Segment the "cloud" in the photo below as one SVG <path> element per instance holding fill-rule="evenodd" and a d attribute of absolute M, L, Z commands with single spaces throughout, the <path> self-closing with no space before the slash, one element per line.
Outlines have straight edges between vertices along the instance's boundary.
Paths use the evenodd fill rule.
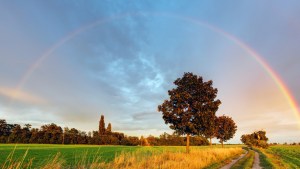
<path fill-rule="evenodd" d="M 13 101 L 17 101 L 25 103 L 38 104 L 42 104 L 46 103 L 46 100 L 37 96 L 36 96 L 33 94 L 20 89 L 16 89 L 7 87 L 1 87 L 0 85 L 0 95 L 4 96 Z"/>
<path fill-rule="evenodd" d="M 151 120 L 155 120 L 159 117 L 157 116 L 161 116 L 161 114 L 157 112 L 144 112 L 140 113 L 137 113 L 132 115 L 133 120 L 138 121 Z"/>

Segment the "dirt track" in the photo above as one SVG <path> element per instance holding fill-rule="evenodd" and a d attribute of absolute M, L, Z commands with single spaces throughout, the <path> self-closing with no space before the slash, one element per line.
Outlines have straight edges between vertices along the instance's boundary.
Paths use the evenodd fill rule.
<path fill-rule="evenodd" d="M 247 152 L 243 154 L 238 158 L 233 160 L 228 164 L 222 167 L 221 169 L 229 169 L 237 162 L 245 156 L 248 152 L 247 150 Z M 259 155 L 257 152 L 255 152 L 254 161 L 252 168 L 253 169 L 262 169 L 259 164 L 260 164 Z"/>
<path fill-rule="evenodd" d="M 233 160 L 228 164 L 222 167 L 221 169 L 230 169 L 234 164 L 245 156 L 248 152 L 247 150 L 247 152 L 243 154 L 238 158 Z"/>
<path fill-rule="evenodd" d="M 256 151 L 255 153 L 254 162 L 252 168 L 253 169 L 262 169 L 262 167 L 260 167 L 259 163 L 260 165 L 259 155 Z"/>

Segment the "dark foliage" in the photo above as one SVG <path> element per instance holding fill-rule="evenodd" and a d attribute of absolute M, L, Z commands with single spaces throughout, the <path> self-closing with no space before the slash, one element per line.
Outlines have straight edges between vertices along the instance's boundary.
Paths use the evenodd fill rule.
<path fill-rule="evenodd" d="M 213 82 L 211 81 L 204 82 L 202 77 L 195 75 L 192 73 L 184 73 L 183 77 L 178 79 L 173 82 L 177 87 L 173 89 L 168 91 L 169 96 L 170 96 L 169 100 L 165 100 L 162 104 L 158 106 L 158 111 L 162 112 L 165 123 L 170 125 L 169 127 L 174 130 L 178 134 L 183 135 L 187 135 L 187 151 L 188 153 L 189 141 L 189 135 L 202 135 L 206 137 L 211 139 L 215 134 L 215 114 L 221 102 L 220 100 L 215 100 L 217 95 L 218 90 L 212 87 Z"/>
<path fill-rule="evenodd" d="M 268 142 L 267 144 L 268 138 L 266 136 L 266 132 L 264 131 L 258 131 L 256 132 L 255 132 L 251 134 L 246 134 L 241 136 L 241 139 L 242 143 L 243 143 L 249 146 L 254 146 L 258 147 L 267 148 L 268 146 Z"/>
<path fill-rule="evenodd" d="M 150 136 L 142 140 L 137 137 L 131 136 L 126 136 L 122 133 L 116 132 L 111 131 L 111 125 L 106 128 L 108 128 L 104 135 L 99 135 L 99 131 L 94 131 L 86 133 L 75 128 L 68 129 L 70 128 L 66 127 L 63 129 L 59 126 L 53 123 L 41 126 L 41 128 L 31 128 L 31 125 L 27 124 L 23 127 L 17 124 L 7 124 L 5 120 L 0 120 L 0 143 L 27 143 L 50 144 L 84 144 L 107 145 L 121 145 L 136 146 L 146 142 L 148 143 L 147 145 L 155 146 L 162 145 L 172 145 L 177 146 L 184 145 L 184 138 L 177 135 L 170 135 L 165 133 L 159 137 Z M 200 137 L 191 137 L 191 145 L 207 145 L 208 143 L 207 139 Z"/>
<path fill-rule="evenodd" d="M 233 118 L 224 115 L 223 116 L 217 117 L 216 123 L 217 125 L 216 131 L 216 135 L 217 139 L 219 139 L 222 146 L 223 148 L 223 142 L 225 142 L 232 138 L 234 135 L 237 129 L 237 127 L 235 123 L 232 119 Z"/>

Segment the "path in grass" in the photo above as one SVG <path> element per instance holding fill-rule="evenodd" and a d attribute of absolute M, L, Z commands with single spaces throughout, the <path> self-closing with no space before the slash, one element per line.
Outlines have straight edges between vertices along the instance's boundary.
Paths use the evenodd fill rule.
<path fill-rule="evenodd" d="M 261 165 L 260 167 L 260 162 L 259 155 L 256 151 L 250 150 L 245 153 L 246 154 L 241 155 L 238 159 L 233 160 L 232 162 L 221 168 L 222 169 L 237 169 L 241 168 L 246 169 L 262 169 Z"/>
<path fill-rule="evenodd" d="M 229 169 L 236 163 L 241 159 L 245 157 L 244 156 L 249 152 L 247 151 L 243 154 L 241 154 L 239 158 L 235 159 L 234 159 L 228 164 L 222 167 L 221 169 Z"/>
<path fill-rule="evenodd" d="M 254 161 L 252 169 L 262 169 L 262 167 L 260 167 L 260 161 L 258 152 L 255 152 Z"/>

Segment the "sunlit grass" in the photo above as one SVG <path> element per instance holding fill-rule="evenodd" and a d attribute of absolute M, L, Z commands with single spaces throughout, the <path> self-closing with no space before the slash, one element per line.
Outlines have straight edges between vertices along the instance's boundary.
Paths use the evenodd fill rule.
<path fill-rule="evenodd" d="M 213 164 L 220 163 L 229 158 L 231 158 L 244 152 L 240 146 L 225 146 L 228 148 L 220 148 L 219 146 L 215 146 L 212 148 L 207 146 L 195 147 L 191 147 L 191 154 L 185 154 L 185 147 L 181 146 L 136 147 L 116 146 L 92 146 L 70 145 L 66 146 L 62 145 L 21 145 L 13 148 L 12 145 L 5 145 L 8 146 L 7 151 L 10 150 L 10 152 L 1 164 L 0 168 L 4 169 L 21 168 L 43 168 L 45 169 L 74 168 L 146 168 L 202 168 L 207 167 Z M 69 151 L 73 151 L 77 149 L 81 150 L 70 155 Z M 0 144 L 1 154 L 5 146 Z M 50 152 L 57 152 L 54 154 L 45 155 Z M 48 151 L 50 150 L 57 150 L 55 151 Z"/>
<path fill-rule="evenodd" d="M 294 146 L 286 145 L 277 145 L 275 146 L 271 146 L 267 149 L 262 149 L 256 148 L 260 155 L 260 163 L 263 168 L 282 169 L 288 169 L 286 168 L 292 169 L 296 169 L 300 168 L 300 146 L 298 145 L 292 145 Z"/>
<path fill-rule="evenodd" d="M 139 150 L 135 152 L 129 153 L 123 153 L 119 156 L 115 158 L 112 162 L 104 164 L 102 163 L 97 167 L 108 168 L 114 168 L 135 169 L 144 168 L 153 169 L 157 168 L 166 169 L 182 169 L 186 168 L 193 169 L 204 168 L 209 166 L 217 162 L 221 162 L 228 158 L 233 157 L 237 155 L 242 153 L 243 151 L 241 147 L 235 148 L 224 148 L 226 149 L 218 148 L 192 149 L 189 154 L 181 151 L 177 152 L 173 151 L 167 151 L 159 152 L 151 151 L 147 153 Z M 97 164 L 93 164 L 93 166 L 97 166 Z"/>
<path fill-rule="evenodd" d="M 251 169 L 253 165 L 255 152 L 253 150 L 249 150 L 247 154 L 241 159 L 236 163 L 233 165 L 231 169 L 241 169 L 239 168 L 247 169 Z"/>

